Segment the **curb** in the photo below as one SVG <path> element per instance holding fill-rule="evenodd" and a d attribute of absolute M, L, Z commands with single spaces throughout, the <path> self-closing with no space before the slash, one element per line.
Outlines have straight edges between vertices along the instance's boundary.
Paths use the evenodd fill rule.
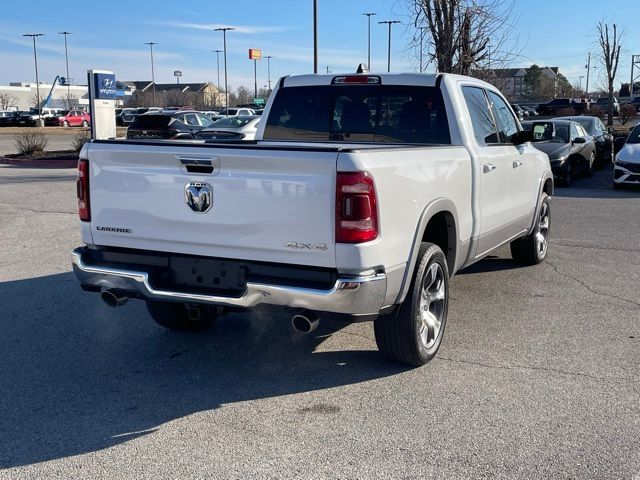
<path fill-rule="evenodd" d="M 17 159 L 0 156 L 0 164 L 21 166 L 28 167 L 62 168 L 77 168 L 78 159 L 68 159 L 58 160 L 54 158 L 46 159 L 48 158 L 34 159 Z"/>

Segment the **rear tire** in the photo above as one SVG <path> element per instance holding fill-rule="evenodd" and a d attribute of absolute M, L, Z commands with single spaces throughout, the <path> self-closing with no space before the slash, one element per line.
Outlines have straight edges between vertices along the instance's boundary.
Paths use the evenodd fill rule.
<path fill-rule="evenodd" d="M 200 305 L 189 307 L 182 303 L 147 300 L 146 305 L 150 315 L 157 324 L 170 330 L 179 331 L 199 331 L 207 329 L 214 322 L 217 317 L 215 307 Z"/>
<path fill-rule="evenodd" d="M 444 332 L 448 310 L 449 275 L 445 255 L 437 245 L 425 242 L 421 244 L 414 273 L 407 296 L 395 315 L 381 315 L 374 322 L 375 339 L 380 352 L 388 359 L 414 366 L 422 366 L 435 356 L 440 346 Z"/>
<path fill-rule="evenodd" d="M 540 210 L 538 213 L 533 231 L 525 237 L 517 239 L 510 243 L 510 247 L 513 259 L 517 262 L 526 265 L 534 265 L 542 263 L 547 258 L 549 244 L 550 232 L 550 201 L 547 193 L 542 194 Z"/>

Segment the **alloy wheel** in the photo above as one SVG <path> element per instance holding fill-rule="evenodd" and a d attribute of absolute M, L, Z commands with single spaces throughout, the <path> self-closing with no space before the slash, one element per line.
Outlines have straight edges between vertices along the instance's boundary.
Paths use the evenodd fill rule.
<path fill-rule="evenodd" d="M 419 332 L 421 341 L 424 347 L 428 349 L 434 345 L 439 337 L 445 312 L 446 288 L 446 284 L 443 271 L 441 265 L 437 263 L 433 263 L 427 271 L 423 279 L 418 316 L 420 321 Z"/>

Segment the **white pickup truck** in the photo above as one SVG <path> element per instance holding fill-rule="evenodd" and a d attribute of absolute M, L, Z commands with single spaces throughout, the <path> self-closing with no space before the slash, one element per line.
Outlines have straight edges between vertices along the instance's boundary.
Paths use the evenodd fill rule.
<path fill-rule="evenodd" d="M 504 97 L 493 86 L 475 79 L 455 75 L 365 74 L 287 76 L 281 79 L 268 102 L 255 141 L 221 143 L 173 140 L 113 140 L 88 142 L 80 154 L 78 182 L 79 212 L 84 246 L 73 251 L 73 269 L 84 290 L 98 292 L 109 306 L 120 306 L 129 298 L 143 299 L 156 323 L 171 329 L 200 329 L 224 312 L 266 305 L 289 307 L 296 330 L 312 331 L 323 313 L 340 314 L 355 320 L 373 320 L 378 349 L 389 359 L 420 366 L 437 354 L 447 319 L 450 276 L 508 242 L 515 261 L 534 265 L 545 260 L 548 249 L 553 176 L 547 156 L 533 147 Z"/>

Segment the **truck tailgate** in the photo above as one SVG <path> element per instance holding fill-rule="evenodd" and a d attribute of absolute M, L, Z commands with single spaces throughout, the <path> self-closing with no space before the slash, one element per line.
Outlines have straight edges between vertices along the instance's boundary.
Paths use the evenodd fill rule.
<path fill-rule="evenodd" d="M 210 147 L 169 144 L 165 145 L 139 145 L 121 142 L 90 143 L 88 150 L 90 177 L 91 231 L 94 244 L 218 257 L 326 267 L 335 267 L 334 220 L 335 186 L 337 151 L 332 149 L 313 150 Z M 204 213 L 197 212 L 188 204 L 185 189 L 190 182 L 210 185 L 212 192 L 212 207 Z M 214 168 L 211 173 L 193 173 L 194 168 L 184 164 L 209 164 Z"/>

